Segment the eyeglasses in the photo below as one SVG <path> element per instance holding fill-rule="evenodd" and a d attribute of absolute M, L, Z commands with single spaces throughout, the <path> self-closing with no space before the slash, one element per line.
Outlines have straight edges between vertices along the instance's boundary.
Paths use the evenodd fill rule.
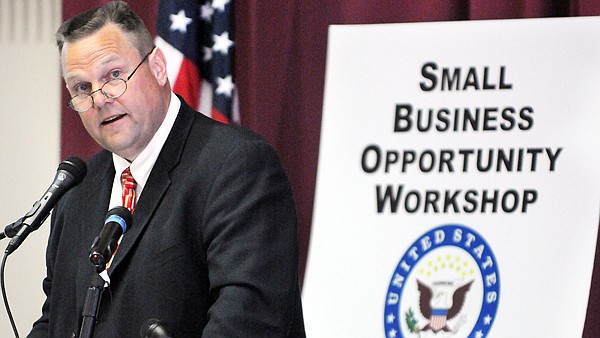
<path fill-rule="evenodd" d="M 106 82 L 98 89 L 89 93 L 84 93 L 78 94 L 72 97 L 67 104 L 68 107 L 80 113 L 86 112 L 88 110 L 93 107 L 94 103 L 93 94 L 100 91 L 106 98 L 113 99 L 120 97 L 127 91 L 127 83 L 132 77 L 140 66 L 144 63 L 151 53 L 155 50 L 154 46 L 151 51 L 142 58 L 141 62 L 137 65 L 131 73 L 126 79 L 118 78 L 112 79 Z"/>

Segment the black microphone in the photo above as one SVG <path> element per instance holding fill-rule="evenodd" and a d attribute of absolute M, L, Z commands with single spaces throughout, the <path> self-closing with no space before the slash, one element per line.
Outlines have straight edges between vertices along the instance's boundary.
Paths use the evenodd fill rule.
<path fill-rule="evenodd" d="M 10 224 L 6 225 L 4 231 L 0 232 L 0 240 L 9 237 L 11 238 L 15 236 L 20 229 L 22 225 L 22 223 L 25 218 L 25 216 L 23 216 L 16 221 Z"/>
<path fill-rule="evenodd" d="M 106 269 L 106 265 L 110 260 L 117 248 L 120 237 L 125 233 L 132 223 L 132 214 L 126 207 L 118 206 L 111 209 L 107 214 L 103 228 L 99 236 L 95 238 L 94 242 L 91 247 L 89 257 L 90 261 L 94 266 L 97 272 L 99 273 Z"/>
<path fill-rule="evenodd" d="M 7 247 L 5 253 L 9 254 L 16 250 L 30 233 L 38 229 L 48 216 L 51 210 L 62 196 L 66 192 L 81 182 L 87 173 L 87 167 L 85 162 L 77 157 L 69 157 L 59 164 L 54 180 L 42 197 L 34 203 L 32 208 L 21 218 L 14 223 L 7 225 L 0 237 L 0 239 L 6 237 L 12 237 L 11 241 Z"/>
<path fill-rule="evenodd" d="M 146 321 L 142 326 L 140 332 L 140 338 L 173 338 L 168 332 L 166 327 L 161 321 L 157 319 L 151 318 Z"/>

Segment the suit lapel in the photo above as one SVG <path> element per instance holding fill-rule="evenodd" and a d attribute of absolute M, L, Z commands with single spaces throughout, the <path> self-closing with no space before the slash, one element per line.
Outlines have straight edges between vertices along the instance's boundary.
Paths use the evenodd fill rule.
<path fill-rule="evenodd" d="M 106 215 L 111 192 L 114 175 L 114 168 L 110 153 L 106 151 L 101 155 L 100 165 L 98 169 L 93 171 L 97 174 L 88 178 L 91 183 L 86 184 L 84 190 L 79 195 L 83 202 L 81 209 L 84 212 L 78 211 L 79 235 L 86 247 L 82 248 L 82 254 L 77 272 L 78 276 L 76 279 L 77 303 L 80 307 L 83 306 L 86 291 L 89 285 L 90 277 L 93 272 L 93 267 L 88 258 L 89 253 L 88 251 L 93 242 L 95 237 L 99 234 L 103 226 Z M 89 198 L 89 196 L 98 196 L 98 198 Z"/>
<path fill-rule="evenodd" d="M 181 107 L 174 124 L 151 172 L 145 187 L 136 204 L 135 211 L 133 215 L 133 223 L 130 228 L 124 236 L 117 253 L 109 269 L 109 274 L 118 269 L 118 267 L 130 253 L 135 245 L 140 239 L 151 220 L 154 213 L 160 204 L 171 183 L 171 172 L 179 163 L 183 149 L 194 120 L 194 114 L 199 114 L 194 111 L 181 99 Z"/>

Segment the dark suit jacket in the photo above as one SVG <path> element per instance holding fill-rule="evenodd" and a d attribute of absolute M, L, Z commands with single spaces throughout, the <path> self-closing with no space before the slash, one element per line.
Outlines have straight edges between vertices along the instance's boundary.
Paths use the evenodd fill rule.
<path fill-rule="evenodd" d="M 220 124 L 194 111 L 182 101 L 182 107 L 136 206 L 132 225 L 125 234 L 110 269 L 111 285 L 104 290 L 94 337 L 139 337 L 140 328 L 147 319 L 156 318 L 166 324 L 174 337 L 304 337 L 304 331 L 298 273 L 298 246 L 296 213 L 290 185 L 279 160 L 273 149 L 260 137 L 241 128 Z M 42 284 L 47 296 L 40 319 L 35 323 L 29 337 L 71 337 L 73 333 L 79 335 L 82 309 L 93 268 L 88 258 L 92 242 L 102 229 L 107 211 L 113 178 L 115 174 L 110 152 L 103 151 L 88 161 L 88 173 L 83 182 L 65 195 L 53 211 L 51 230 L 47 251 L 47 275 Z"/>

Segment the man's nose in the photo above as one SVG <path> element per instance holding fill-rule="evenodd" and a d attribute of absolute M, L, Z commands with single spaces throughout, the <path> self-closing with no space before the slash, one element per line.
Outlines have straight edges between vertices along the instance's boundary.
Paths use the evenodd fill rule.
<path fill-rule="evenodd" d="M 105 103 L 109 100 L 114 100 L 108 96 L 103 90 L 103 87 L 100 88 L 94 91 L 89 94 L 92 98 L 93 107 L 95 106 L 100 107 L 104 106 Z M 94 95 L 94 94 L 99 92 L 102 95 Z"/>

